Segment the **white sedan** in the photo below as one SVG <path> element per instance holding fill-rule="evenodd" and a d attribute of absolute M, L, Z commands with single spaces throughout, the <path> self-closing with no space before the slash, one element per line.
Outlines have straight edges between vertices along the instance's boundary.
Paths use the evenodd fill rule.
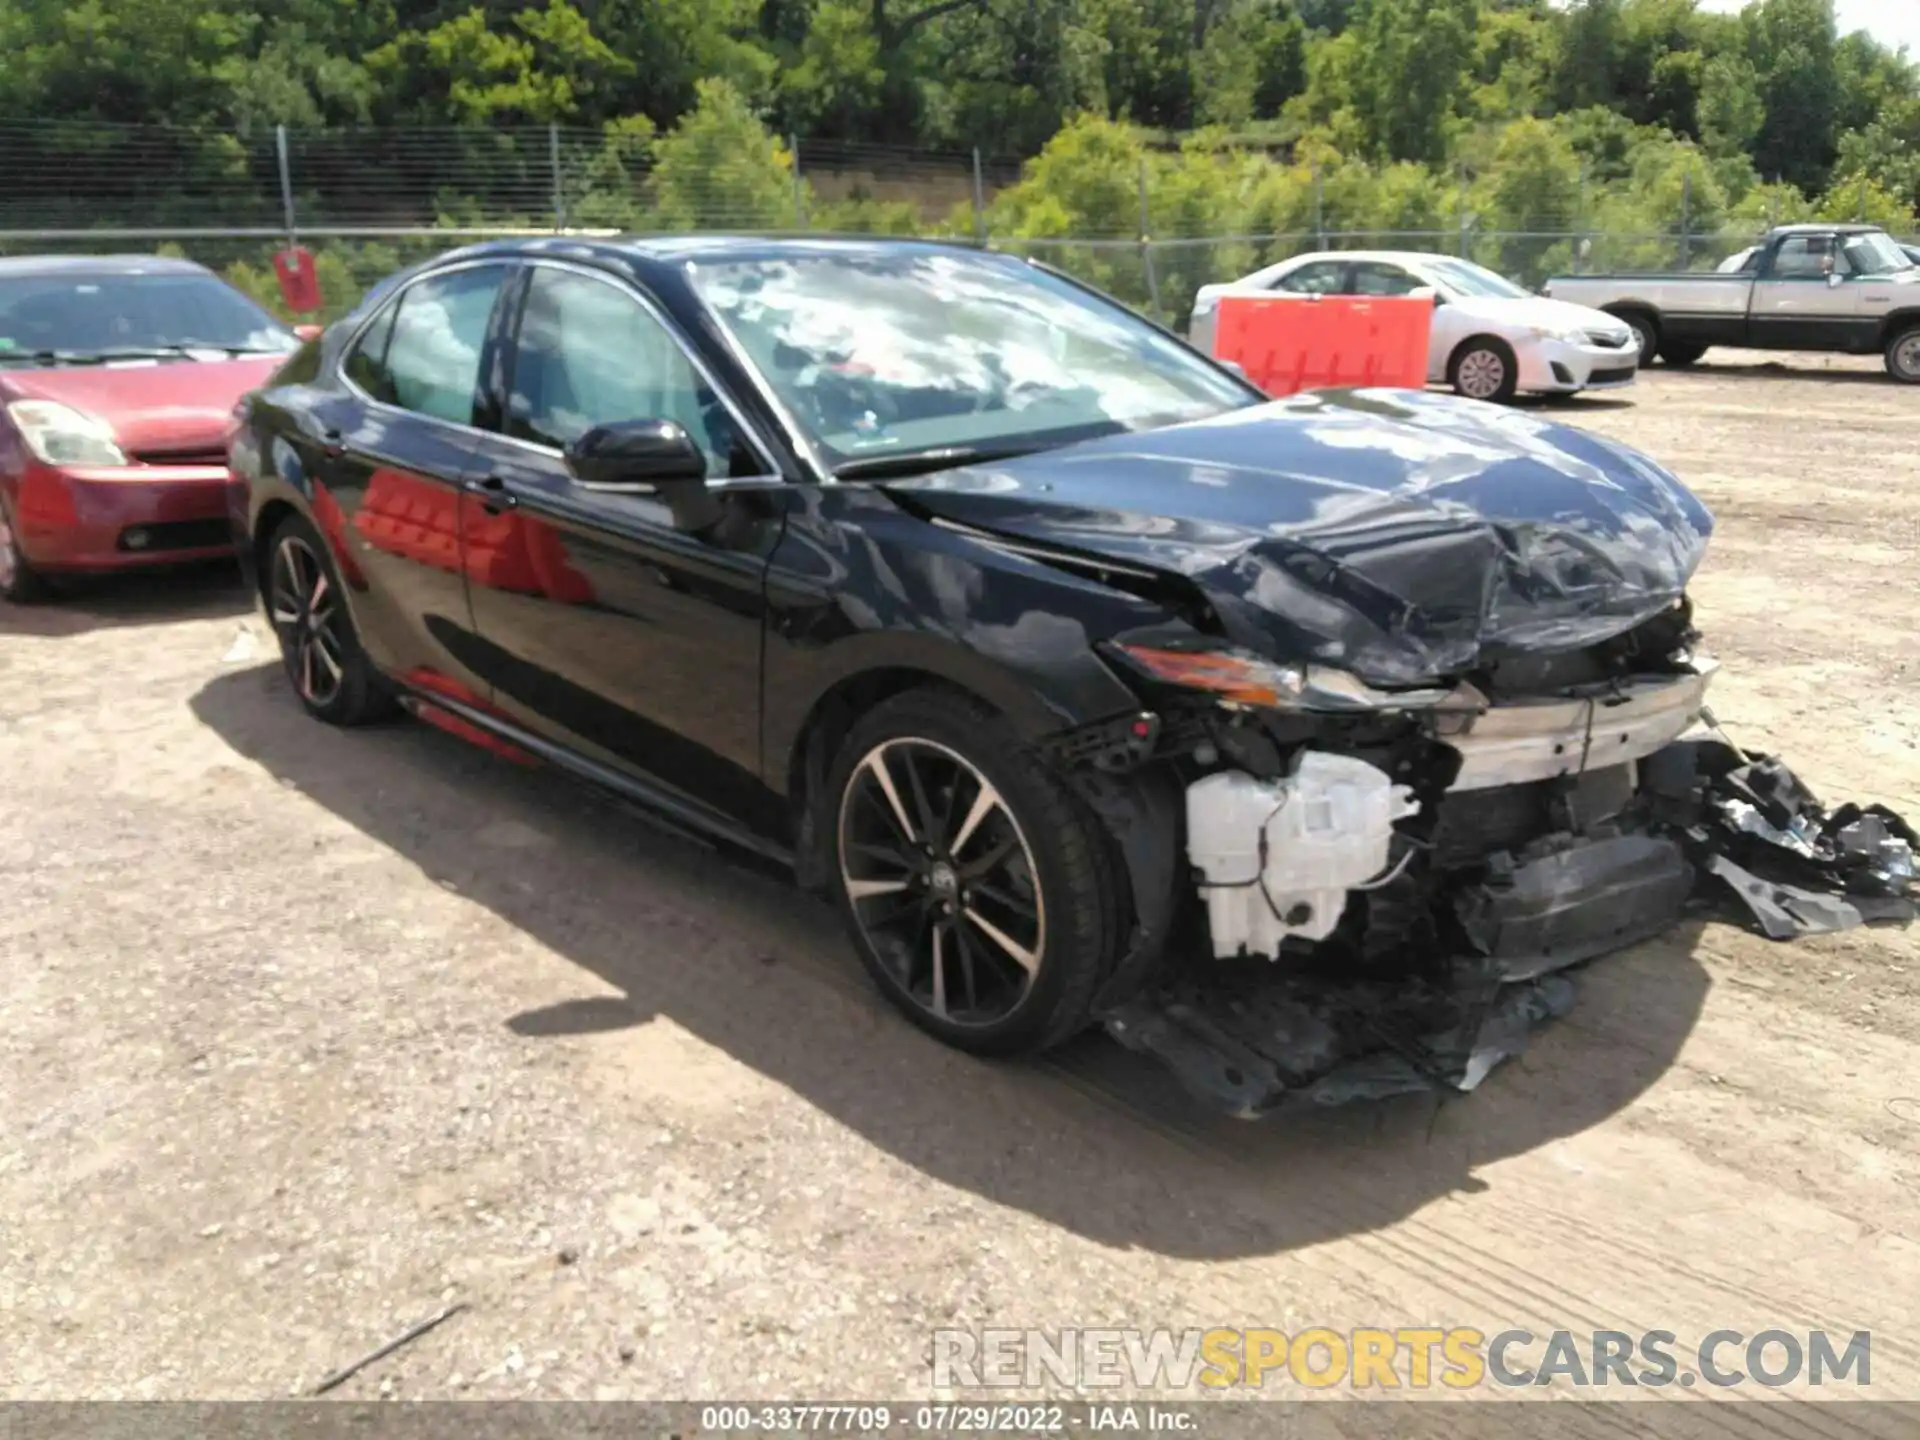
<path fill-rule="evenodd" d="M 1400 296 L 1431 290 L 1436 299 L 1429 358 L 1429 382 L 1449 384 L 1463 397 L 1504 403 L 1519 393 L 1566 394 L 1631 385 L 1637 376 L 1638 358 L 1633 332 L 1616 317 L 1582 306 L 1533 295 L 1495 273 L 1461 258 L 1423 253 L 1358 251 L 1300 255 L 1229 284 L 1203 286 L 1196 298 L 1189 339 L 1198 348 L 1212 354 L 1218 303 L 1223 296 L 1273 293 L 1311 295 Z"/>

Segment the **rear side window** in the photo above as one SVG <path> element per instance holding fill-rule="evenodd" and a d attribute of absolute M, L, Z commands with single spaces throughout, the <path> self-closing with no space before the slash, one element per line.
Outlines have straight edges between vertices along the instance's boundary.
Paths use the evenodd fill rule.
<path fill-rule="evenodd" d="M 410 286 L 364 334 L 344 366 L 348 377 L 375 399 L 424 415 L 461 424 L 473 423 L 482 356 L 495 304 L 507 272 L 504 267 L 486 266 L 429 277 Z"/>

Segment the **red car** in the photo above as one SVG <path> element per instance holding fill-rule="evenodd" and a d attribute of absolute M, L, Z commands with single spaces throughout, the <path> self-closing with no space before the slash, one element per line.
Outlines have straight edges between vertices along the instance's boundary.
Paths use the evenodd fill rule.
<path fill-rule="evenodd" d="M 177 259 L 126 256 L 0 258 L 0 597 L 21 602 L 43 593 L 45 577 L 219 557 L 233 553 L 227 509 L 226 439 L 238 399 L 267 380 L 304 337 L 201 266 Z"/>

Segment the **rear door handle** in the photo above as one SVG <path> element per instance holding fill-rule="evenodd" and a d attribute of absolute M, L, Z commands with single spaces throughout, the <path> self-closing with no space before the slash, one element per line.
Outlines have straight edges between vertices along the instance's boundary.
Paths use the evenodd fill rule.
<path fill-rule="evenodd" d="M 469 489 L 480 498 L 483 510 L 489 514 L 498 514 L 517 507 L 518 498 L 507 490 L 505 481 L 499 475 L 491 475 L 469 483 Z"/>

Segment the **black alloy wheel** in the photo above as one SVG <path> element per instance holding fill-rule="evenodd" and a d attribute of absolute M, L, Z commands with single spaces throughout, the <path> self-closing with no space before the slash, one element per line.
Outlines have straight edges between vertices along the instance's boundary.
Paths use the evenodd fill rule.
<path fill-rule="evenodd" d="M 833 845 L 840 906 L 865 963 L 882 990 L 917 1024 L 960 1048 L 983 1054 L 1044 1049 L 1080 1029 L 1112 948 L 1113 878 L 1104 835 L 1053 773 L 1016 742 L 998 718 L 957 699 L 917 692 L 887 702 L 854 729 L 836 767 Z"/>
<path fill-rule="evenodd" d="M 345 595 L 318 535 L 304 520 L 291 516 L 274 535 L 266 577 L 265 596 L 268 615 L 278 640 L 286 672 L 305 710 L 318 718 L 337 725 L 353 725 L 385 716 L 394 709 L 391 695 L 361 649 L 349 615 Z"/>

